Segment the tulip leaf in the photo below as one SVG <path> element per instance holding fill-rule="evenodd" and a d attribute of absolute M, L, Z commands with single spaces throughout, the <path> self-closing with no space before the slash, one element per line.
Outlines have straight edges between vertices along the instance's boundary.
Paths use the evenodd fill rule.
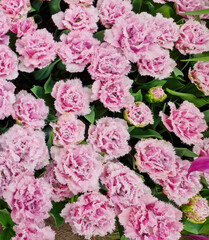
<path fill-rule="evenodd" d="M 194 95 L 189 93 L 184 93 L 171 90 L 167 88 L 166 87 L 167 92 L 172 95 L 177 96 L 184 100 L 188 100 L 188 101 L 193 103 L 197 106 L 195 107 L 201 107 L 207 105 L 205 104 L 209 104 L 209 99 L 206 97 L 202 98 L 198 98 Z"/>
<path fill-rule="evenodd" d="M 11 240 L 13 236 L 14 238 L 15 235 L 15 231 L 11 228 L 5 228 L 2 232 L 0 236 L 0 240 Z"/>
<path fill-rule="evenodd" d="M 53 203 L 53 208 L 51 210 L 49 214 L 53 217 L 54 220 L 57 227 L 60 227 L 64 221 L 64 220 L 60 215 L 60 214 L 62 210 L 65 206 L 67 202 L 68 201 L 63 201 L 61 202 L 53 202 L 52 205 Z"/>
<path fill-rule="evenodd" d="M 40 81 L 45 79 L 49 77 L 55 65 L 60 61 L 62 60 L 60 59 L 58 59 L 58 60 L 52 63 L 48 66 L 42 69 L 34 71 L 32 74 L 32 76 L 33 76 L 35 80 Z"/>
<path fill-rule="evenodd" d="M 104 41 L 104 36 L 105 30 L 102 30 L 94 34 L 94 38 L 95 38 L 102 42 Z"/>
<path fill-rule="evenodd" d="M 61 11 L 61 9 L 60 4 L 61 0 L 52 0 L 47 4 L 49 4 L 49 8 L 52 15 L 57 13 Z"/>
<path fill-rule="evenodd" d="M 51 74 L 48 79 L 45 83 L 44 86 L 45 94 L 47 94 L 51 93 L 53 88 L 55 84 L 55 81 L 52 79 Z"/>
<path fill-rule="evenodd" d="M 196 15 L 209 14 L 209 8 L 205 9 L 204 9 L 193 11 L 187 12 L 179 13 L 179 15 Z"/>
<path fill-rule="evenodd" d="M 94 124 L 95 118 L 95 110 L 93 105 L 91 108 L 91 112 L 87 115 L 83 116 L 92 124 Z"/>
<path fill-rule="evenodd" d="M 0 222 L 3 226 L 4 228 L 8 227 L 12 227 L 14 226 L 14 222 L 13 222 L 10 214 L 8 210 L 7 209 L 3 209 L 1 210 L 0 211 Z"/>
<path fill-rule="evenodd" d="M 131 137 L 134 138 L 140 139 L 145 138 L 156 137 L 154 138 L 162 139 L 162 136 L 157 132 L 151 129 L 146 129 L 137 128 L 133 129 L 130 133 Z"/>
<path fill-rule="evenodd" d="M 188 149 L 186 148 L 175 148 L 176 152 L 176 154 L 180 157 L 184 157 L 182 156 L 187 157 L 192 157 L 193 158 L 194 157 L 198 157 L 198 155 L 197 155 Z"/>

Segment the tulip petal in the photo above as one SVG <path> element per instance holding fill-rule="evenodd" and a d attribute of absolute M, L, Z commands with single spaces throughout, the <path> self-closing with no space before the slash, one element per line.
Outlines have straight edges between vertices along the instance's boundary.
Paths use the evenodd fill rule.
<path fill-rule="evenodd" d="M 188 174 L 187 177 L 191 172 L 196 171 L 200 171 L 205 173 L 209 173 L 209 156 L 204 156 L 202 157 L 196 158 L 191 164 L 191 165 L 188 171 Z"/>
<path fill-rule="evenodd" d="M 194 240 L 209 240 L 209 238 L 205 236 L 199 235 L 188 235 L 188 237 L 192 238 Z"/>

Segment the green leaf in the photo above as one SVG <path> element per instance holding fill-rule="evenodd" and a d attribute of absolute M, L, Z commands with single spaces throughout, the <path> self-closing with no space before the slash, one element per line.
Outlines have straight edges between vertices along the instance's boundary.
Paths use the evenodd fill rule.
<path fill-rule="evenodd" d="M 184 157 L 182 156 L 189 157 L 198 157 L 198 155 L 197 155 L 188 149 L 186 148 L 175 148 L 176 152 L 176 154 L 180 157 Z"/>
<path fill-rule="evenodd" d="M 133 95 L 135 99 L 135 102 L 141 102 L 143 99 L 142 92 L 141 94 L 141 89 L 136 93 L 132 93 L 132 97 Z"/>
<path fill-rule="evenodd" d="M 0 208 L 1 210 L 4 209 L 8 208 L 8 204 L 2 199 L 0 199 Z"/>
<path fill-rule="evenodd" d="M 15 231 L 11 228 L 5 228 L 2 232 L 0 236 L 0 240 L 11 240 L 11 238 L 15 236 Z"/>
<path fill-rule="evenodd" d="M 68 201 L 64 201 L 60 202 L 55 202 L 51 203 L 53 204 L 53 206 L 49 214 L 53 217 L 54 220 L 57 227 L 60 227 L 64 221 L 64 220 L 60 215 L 60 214 L 62 210 L 65 206 L 67 202 Z"/>
<path fill-rule="evenodd" d="M 191 222 L 187 220 L 185 220 L 184 223 L 184 230 L 185 230 L 191 233 L 195 234 L 199 234 L 201 229 L 203 226 L 203 224 L 196 224 Z"/>
<path fill-rule="evenodd" d="M 187 12 L 179 13 L 179 15 L 196 15 L 209 14 L 209 8 L 208 8 L 206 9 L 205 9 L 194 11 Z"/>
<path fill-rule="evenodd" d="M 105 30 L 102 30 L 94 34 L 94 38 L 95 38 L 102 42 L 104 41 L 104 34 Z"/>
<path fill-rule="evenodd" d="M 51 93 L 53 88 L 55 84 L 55 81 L 52 79 L 51 74 L 50 76 L 46 82 L 45 82 L 44 86 L 45 94 L 47 94 Z"/>
<path fill-rule="evenodd" d="M 48 115 L 47 121 L 50 122 L 56 122 L 58 119 L 59 118 L 55 115 L 51 113 Z"/>
<path fill-rule="evenodd" d="M 163 5 L 163 6 L 154 11 L 154 14 L 159 13 L 161 13 L 164 17 L 169 18 L 170 18 L 170 17 L 175 15 L 175 13 L 173 9 L 170 5 L 166 4 Z"/>
<path fill-rule="evenodd" d="M 208 62 L 209 60 L 209 56 L 205 56 L 207 57 L 201 57 L 193 58 L 182 60 L 180 61 L 190 61 L 188 62 L 193 61 L 199 61 Z"/>
<path fill-rule="evenodd" d="M 132 4 L 133 6 L 133 11 L 136 13 L 140 13 L 142 5 L 143 0 L 133 0 Z"/>
<path fill-rule="evenodd" d="M 10 214 L 8 210 L 6 209 L 2 209 L 4 210 L 0 210 L 0 222 L 3 226 L 4 228 L 9 227 L 13 227 L 15 223 L 13 222 Z"/>
<path fill-rule="evenodd" d="M 43 87 L 34 85 L 32 89 L 31 90 L 33 93 L 37 98 L 41 98 L 44 99 L 45 95 L 45 93 Z"/>
<path fill-rule="evenodd" d="M 195 95 L 187 93 L 184 93 L 173 91 L 167 88 L 168 89 L 166 89 L 168 93 L 172 95 L 177 96 L 184 100 L 188 100 L 188 101 L 193 103 L 197 106 L 195 107 L 200 107 L 204 106 L 209 103 L 209 99 L 205 97 L 206 98 L 197 98 Z"/>
<path fill-rule="evenodd" d="M 179 69 L 176 67 L 175 66 L 174 71 L 175 76 L 184 76 L 183 72 Z"/>
<path fill-rule="evenodd" d="M 121 240 L 130 240 L 130 238 L 126 238 L 124 234 L 120 239 Z"/>
<path fill-rule="evenodd" d="M 205 116 L 205 119 L 208 124 L 209 120 L 209 110 L 207 110 L 203 112 Z"/>
<path fill-rule="evenodd" d="M 209 232 L 209 216 L 206 221 L 203 225 L 199 232 L 199 234 L 207 234 L 208 236 Z"/>
<path fill-rule="evenodd" d="M 153 88 L 151 87 L 162 86 L 168 81 L 164 80 L 159 80 L 155 79 L 151 81 L 142 85 L 141 88 L 148 89 Z"/>
<path fill-rule="evenodd" d="M 60 59 L 58 59 L 58 60 L 54 62 L 48 66 L 44 68 L 33 72 L 32 75 L 36 81 L 37 80 L 40 81 L 45 79 L 48 78 L 52 71 L 55 65 L 60 61 L 62 60 Z"/>
<path fill-rule="evenodd" d="M 36 10 L 38 12 L 40 9 L 43 3 L 43 1 L 37 0 L 33 0 L 31 6 L 32 4 L 32 8 Z"/>
<path fill-rule="evenodd" d="M 162 139 L 162 136 L 157 132 L 151 129 L 148 129 L 144 130 L 146 129 L 134 128 L 136 129 L 132 130 L 130 134 L 132 138 L 142 139 L 143 138 L 148 138 L 153 137 L 157 138 Z"/>
<path fill-rule="evenodd" d="M 135 126 L 132 126 L 128 128 L 128 132 L 130 133 L 131 132 L 135 129 Z"/>
<path fill-rule="evenodd" d="M 75 196 L 71 197 L 69 201 L 70 203 L 77 202 L 79 195 L 73 195 Z"/>
<path fill-rule="evenodd" d="M 103 157 L 105 157 L 105 152 L 99 152 L 99 154 Z"/>
<path fill-rule="evenodd" d="M 49 3 L 48 1 L 49 7 L 51 14 L 55 14 L 61 11 L 61 9 L 60 4 L 61 0 L 51 0 Z"/>
<path fill-rule="evenodd" d="M 175 78 L 169 78 L 164 86 L 166 88 L 172 89 L 173 90 L 177 90 L 183 88 L 185 85 L 180 82 L 180 81 Z"/>
<path fill-rule="evenodd" d="M 95 118 L 95 113 L 94 106 L 91 107 L 91 112 L 87 115 L 83 116 L 92 124 L 94 124 Z"/>

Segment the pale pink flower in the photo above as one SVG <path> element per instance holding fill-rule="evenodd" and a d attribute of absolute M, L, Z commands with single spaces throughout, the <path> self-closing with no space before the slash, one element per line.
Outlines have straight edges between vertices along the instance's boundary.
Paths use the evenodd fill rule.
<path fill-rule="evenodd" d="M 183 205 L 182 208 L 182 210 L 186 216 L 189 221 L 195 223 L 200 224 L 205 222 L 207 217 L 209 216 L 209 207 L 207 199 L 201 197 L 201 195 L 198 195 L 190 199 L 189 203 L 187 205 Z"/>
<path fill-rule="evenodd" d="M 112 27 L 115 23 L 117 19 L 121 17 L 126 18 L 130 17 L 133 13 L 131 10 L 132 10 L 132 5 L 130 1 L 122 0 L 99 0 L 97 3 L 97 7 L 99 11 L 99 17 L 102 24 L 107 28 Z"/>
<path fill-rule="evenodd" d="M 190 68 L 189 73 L 189 78 L 193 84 L 194 83 L 197 87 L 197 88 L 207 96 L 209 96 L 209 62 L 197 62 L 194 66 L 192 71 Z"/>
<path fill-rule="evenodd" d="M 10 36 L 6 35 L 10 29 L 11 25 L 11 21 L 8 15 L 2 12 L 1 11 L 0 9 L 1 18 L 0 19 L 0 44 L 3 44 L 8 45 L 9 43 L 9 37 Z"/>
<path fill-rule="evenodd" d="M 194 104 L 187 101 L 184 101 L 177 110 L 176 107 L 174 103 L 170 102 L 168 104 L 170 107 L 170 116 L 168 116 L 161 111 L 159 115 L 160 115 L 163 123 L 168 130 L 175 133 L 183 142 L 189 145 L 194 144 L 200 144 L 202 141 L 203 134 L 202 133 L 207 130 L 208 127 L 206 122 L 204 118 L 204 115 Z"/>
<path fill-rule="evenodd" d="M 157 45 L 150 45 L 150 46 L 146 52 L 140 57 L 137 63 L 139 73 L 143 76 L 144 76 L 148 75 L 161 80 L 162 79 L 169 77 L 175 66 L 176 66 L 176 62 L 172 59 L 171 60 L 169 52 L 170 51 L 163 49 Z"/>
<path fill-rule="evenodd" d="M 63 184 L 67 184 L 72 193 L 76 195 L 81 192 L 94 191 L 99 191 L 99 177 L 102 171 L 102 157 L 97 153 L 93 149 L 91 145 L 80 144 L 80 145 L 69 146 L 66 148 L 51 147 L 51 151 L 52 157 L 56 162 L 57 164 L 54 170 L 58 181 Z"/>
<path fill-rule="evenodd" d="M 110 162 L 110 163 L 105 164 L 103 173 L 100 177 L 101 181 L 101 183 L 105 185 L 108 190 L 107 191 L 107 195 L 110 200 L 111 205 L 113 205 L 115 209 L 117 216 L 124 209 L 131 206 L 135 206 L 139 204 L 140 204 L 140 199 L 143 195 L 147 194 L 151 194 L 151 190 L 144 184 L 142 178 L 139 176 L 133 171 L 119 162 L 114 163 Z"/>
<path fill-rule="evenodd" d="M 124 57 L 118 49 L 114 47 L 107 43 L 102 43 L 101 45 L 96 48 L 95 49 L 91 59 L 91 63 L 89 67 L 88 66 L 88 71 L 93 79 L 102 81 L 115 80 L 120 78 L 121 76 L 126 75 L 130 72 L 131 68 L 129 61 Z"/>
<path fill-rule="evenodd" d="M 67 204 L 63 210 L 62 209 L 61 215 L 65 220 L 66 223 L 69 223 L 74 233 L 81 235 L 90 240 L 91 237 L 96 235 L 103 236 L 107 235 L 107 233 L 112 233 L 115 228 L 115 214 L 112 207 L 109 206 L 109 202 L 106 196 L 105 196 L 100 193 L 96 192 L 86 193 L 78 198 L 77 202 L 71 204 Z"/>
<path fill-rule="evenodd" d="M 189 176 L 187 176 L 188 172 L 188 170 L 191 164 L 189 161 L 185 160 L 181 160 L 181 159 L 177 157 L 176 160 L 176 172 L 177 173 L 172 176 L 167 177 L 167 179 L 160 181 L 160 179 L 158 179 L 158 183 L 162 185 L 164 193 L 166 194 L 169 199 L 174 201 L 177 205 L 181 206 L 182 204 L 186 204 L 188 203 L 190 198 L 194 197 L 202 189 L 202 185 L 200 183 L 200 178 L 199 173 L 195 172 L 191 173 Z"/>
<path fill-rule="evenodd" d="M 128 132 L 128 126 L 125 120 L 118 118 L 104 117 L 98 120 L 96 125 L 91 125 L 88 132 L 88 138 L 87 142 L 90 143 L 97 152 L 101 152 L 105 153 L 105 159 L 107 160 L 111 160 L 118 157 L 126 155 L 131 149 L 132 148 L 128 145 L 128 141 L 130 138 L 130 136 Z"/>
<path fill-rule="evenodd" d="M 10 154 L 12 161 L 13 161 L 20 165 L 25 169 L 32 171 L 35 169 L 37 170 L 42 168 L 48 164 L 49 156 L 48 149 L 46 145 L 44 132 L 40 131 L 35 131 L 31 128 L 27 127 L 23 127 L 16 124 L 12 127 L 5 133 L 0 136 L 0 145 L 2 149 Z"/>
<path fill-rule="evenodd" d="M 0 118 L 1 120 L 5 118 L 6 117 L 10 116 L 13 110 L 13 106 L 12 106 L 15 101 L 16 98 L 15 97 L 14 90 L 15 92 L 15 85 L 10 82 L 8 82 L 5 80 L 0 79 Z"/>
<path fill-rule="evenodd" d="M 28 0 L 1 0 L 0 3 L 0 11 L 4 12 L 5 13 L 12 19 L 17 19 L 25 16 L 26 17 L 28 12 L 29 12 L 31 8 L 30 1 Z"/>
<path fill-rule="evenodd" d="M 87 31 L 83 30 L 81 31 L 73 31 L 71 32 L 67 35 L 63 34 L 60 38 L 61 40 L 62 41 L 57 43 L 57 53 L 58 55 L 66 66 L 67 71 L 72 72 L 81 72 L 85 69 L 86 65 L 90 63 L 90 60 L 93 53 L 94 48 L 99 45 L 99 41 L 93 37 L 91 33 Z"/>
<path fill-rule="evenodd" d="M 21 223 L 18 225 L 14 226 L 14 231 L 15 229 L 16 236 L 11 239 L 14 240 L 55 240 L 55 232 L 50 228 L 52 227 L 44 227 L 40 228 L 35 224 L 31 223 L 23 224 L 25 223 Z"/>
<path fill-rule="evenodd" d="M 193 152 L 199 156 L 200 157 L 204 156 L 208 156 L 209 154 L 209 138 L 204 138 L 202 142 L 200 144 L 196 144 L 193 148 Z"/>
<path fill-rule="evenodd" d="M 176 240 L 180 239 L 181 235 L 180 233 L 183 229 L 183 225 L 180 221 L 182 217 L 182 212 L 170 204 L 160 201 L 150 195 L 149 197 L 145 196 L 138 206 L 130 207 L 126 209 L 119 215 L 119 219 L 120 223 L 124 226 L 125 232 L 125 236 L 133 240 L 137 240 L 141 239 L 148 240 Z"/>
<path fill-rule="evenodd" d="M 161 15 L 163 14 L 158 13 L 154 19 L 154 23 L 152 27 L 153 27 L 152 35 L 154 39 L 154 42 L 161 46 L 162 47 L 168 49 L 173 49 L 174 45 L 174 41 L 175 42 L 178 40 L 179 36 L 179 29 L 180 27 L 175 23 L 173 18 L 166 18 Z"/>
<path fill-rule="evenodd" d="M 45 103 L 43 99 L 37 99 L 31 94 L 24 90 L 21 90 L 16 96 L 16 101 L 13 105 L 13 109 L 12 116 L 17 122 L 31 127 L 35 129 L 39 129 L 44 127 L 46 118 L 47 118 L 49 112 L 49 108 L 45 105 Z"/>
<path fill-rule="evenodd" d="M 158 179 L 164 180 L 168 178 L 167 177 L 176 173 L 176 160 L 175 151 L 171 143 L 163 140 L 153 139 L 143 139 L 138 142 L 135 147 L 136 151 L 135 157 L 136 159 L 136 164 L 140 172 L 145 172 L 149 174 L 149 175 L 154 181 Z"/>
<path fill-rule="evenodd" d="M 85 6 L 92 5 L 94 1 L 95 0 L 63 0 L 70 5 L 71 4 L 84 4 Z"/>
<path fill-rule="evenodd" d="M 77 119 L 75 115 L 71 114 L 63 114 L 65 115 L 61 115 L 56 123 L 50 123 L 50 125 L 53 129 L 53 144 L 57 146 L 62 146 L 79 143 L 84 140 L 85 136 L 84 137 L 85 131 L 85 125 L 81 120 Z"/>
<path fill-rule="evenodd" d="M 35 179 L 33 175 L 29 173 L 24 173 L 17 175 L 9 185 L 3 195 L 6 201 L 9 205 L 12 210 L 11 216 L 15 223 L 24 223 L 28 224 L 28 222 L 35 223 L 41 223 L 45 219 L 49 217 L 48 213 L 52 206 L 50 199 L 51 199 L 51 189 L 49 184 L 42 178 Z"/>
<path fill-rule="evenodd" d="M 64 12 L 59 12 L 51 16 L 55 24 L 60 30 L 64 29 L 75 30 L 84 30 L 88 31 L 92 33 L 96 32 L 98 28 L 97 23 L 99 19 L 97 9 L 92 6 L 86 7 L 84 5 L 80 4 L 73 4 Z"/>
<path fill-rule="evenodd" d="M 204 52 L 209 51 L 209 31 L 207 27 L 206 26 L 205 22 L 200 22 L 193 20 L 188 20 L 186 23 L 181 26 L 180 31 L 180 36 L 177 42 L 176 43 L 176 47 L 180 52 L 180 53 L 185 55 L 188 54 L 199 54 Z"/>
<path fill-rule="evenodd" d="M 17 56 L 9 47 L 9 46 L 2 44 L 0 44 L 0 79 L 12 80 L 17 78 L 18 74 L 18 60 Z"/>
<path fill-rule="evenodd" d="M 19 38 L 27 34 L 33 34 L 36 30 L 38 26 L 37 25 L 32 17 L 27 18 L 25 17 L 23 18 L 21 18 L 13 22 L 12 21 L 11 31 L 16 34 L 17 34 L 18 39 Z"/>
<path fill-rule="evenodd" d="M 116 22 L 112 28 L 105 31 L 105 35 L 104 39 L 109 43 L 114 46 L 121 49 L 126 58 L 132 62 L 137 62 L 142 53 L 146 52 L 148 47 L 153 41 L 151 37 L 151 31 L 153 31 L 152 24 L 153 26 L 154 17 L 144 12 L 140 14 L 134 14 L 130 17 L 126 19 L 121 18 L 120 20 Z"/>
<path fill-rule="evenodd" d="M 52 195 L 51 200 L 57 202 L 59 202 L 65 200 L 65 198 L 70 198 L 74 195 L 73 194 L 69 188 L 67 184 L 63 184 L 58 181 L 55 172 L 56 162 L 54 161 L 48 165 L 47 165 L 46 169 L 48 170 L 44 173 L 44 178 L 50 185 L 52 189 Z"/>
<path fill-rule="evenodd" d="M 42 69 L 49 65 L 55 58 L 56 57 L 55 44 L 52 34 L 45 29 L 39 29 L 37 30 L 31 34 L 27 34 L 20 39 L 19 38 L 16 42 L 16 48 L 17 52 L 21 55 L 19 59 L 20 59 L 21 62 L 19 66 L 19 69 L 24 72 L 32 72 L 36 68 Z"/>
<path fill-rule="evenodd" d="M 201 10 L 209 8 L 209 4 L 208 0 L 174 0 L 172 1 L 176 3 L 175 5 L 178 13 L 181 13 L 194 11 Z M 202 19 L 209 18 L 209 14 L 201 14 L 198 16 Z M 182 15 L 183 17 L 188 18 L 194 18 L 198 15 Z"/>
<path fill-rule="evenodd" d="M 91 90 L 87 87 L 83 87 L 82 84 L 81 80 L 76 78 L 76 79 L 71 80 L 67 80 L 65 83 L 63 80 L 58 81 L 54 86 L 51 94 L 54 99 L 55 97 L 55 108 L 59 114 L 72 113 L 76 115 L 85 115 L 90 113 L 91 111 L 89 106 L 91 94 Z"/>
<path fill-rule="evenodd" d="M 124 76 L 119 79 L 114 81 L 115 80 L 109 80 L 104 82 L 102 81 L 95 81 L 92 86 L 92 98 L 93 100 L 97 100 L 99 99 L 103 104 L 103 105 L 111 111 L 116 112 L 120 112 L 121 109 L 130 105 L 134 103 L 134 98 L 129 91 L 133 82 L 132 80 L 125 76 Z"/>
<path fill-rule="evenodd" d="M 153 116 L 151 111 L 149 107 L 145 104 L 141 102 L 137 102 L 132 104 L 131 104 L 125 109 L 124 114 L 124 118 L 131 124 L 137 127 L 144 127 L 148 125 L 149 124 L 153 124 L 154 122 Z"/>
<path fill-rule="evenodd" d="M 16 176 L 20 173 L 25 171 L 23 167 L 21 165 L 17 164 L 13 161 L 12 162 L 12 158 L 8 152 L 4 151 L 0 151 L 0 198 L 2 197 L 4 192 L 15 176 Z"/>

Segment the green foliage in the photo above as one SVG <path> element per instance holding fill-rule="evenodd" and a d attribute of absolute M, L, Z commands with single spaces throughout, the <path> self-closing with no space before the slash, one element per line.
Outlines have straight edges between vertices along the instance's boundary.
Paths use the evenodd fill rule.
<path fill-rule="evenodd" d="M 162 137 L 159 133 L 154 130 L 150 129 L 146 129 L 137 128 L 133 129 L 130 133 L 131 137 L 134 138 L 140 139 L 153 137 L 155 138 L 162 139 Z"/>
<path fill-rule="evenodd" d="M 0 236 L 0 240 L 11 240 L 11 238 L 15 236 L 15 231 L 11 228 L 5 228 L 2 232 Z"/>
<path fill-rule="evenodd" d="M 138 92 L 134 93 L 132 93 L 132 95 L 135 99 L 135 102 L 140 102 L 144 99 L 143 98 L 141 90 L 142 89 L 138 90 Z"/>
<path fill-rule="evenodd" d="M 192 158 L 197 157 L 199 156 L 188 149 L 186 148 L 175 148 L 176 152 L 176 154 L 180 157 L 191 157 Z"/>
<path fill-rule="evenodd" d="M 34 79 L 40 81 L 45 79 L 49 77 L 53 69 L 58 62 L 62 60 L 60 59 L 58 59 L 58 60 L 52 63 L 48 66 L 42 69 L 34 71 L 31 75 L 32 75 Z"/>
<path fill-rule="evenodd" d="M 94 34 L 94 38 L 95 38 L 102 42 L 104 41 L 104 34 L 105 30 L 102 30 Z"/>
<path fill-rule="evenodd" d="M 182 15 L 196 15 L 209 14 L 209 8 L 208 8 L 206 9 L 205 9 L 194 11 L 180 13 L 178 14 Z"/>
<path fill-rule="evenodd" d="M 83 116 L 92 124 L 94 124 L 95 118 L 95 113 L 94 106 L 91 107 L 91 112 L 87 115 Z"/>
<path fill-rule="evenodd" d="M 47 4 L 49 4 L 49 8 L 52 15 L 57 13 L 61 11 L 61 9 L 60 4 L 61 0 L 52 0 Z"/>
<path fill-rule="evenodd" d="M 208 97 L 198 98 L 194 95 L 189 93 L 186 93 L 178 92 L 168 89 L 168 88 L 166 89 L 168 93 L 174 96 L 180 97 L 181 99 L 186 100 L 190 102 L 195 104 L 197 108 L 198 107 L 202 107 L 206 105 L 207 104 L 209 104 L 209 99 Z"/>
<path fill-rule="evenodd" d="M 55 84 L 55 81 L 52 79 L 51 74 L 48 79 L 45 83 L 44 86 L 45 94 L 47 94 L 51 93 L 53 88 Z"/>
<path fill-rule="evenodd" d="M 57 227 L 59 227 L 63 224 L 64 220 L 60 215 L 60 214 L 62 210 L 65 206 L 67 202 L 68 201 L 64 201 L 60 202 L 55 202 L 51 203 L 53 204 L 53 206 L 49 214 L 53 217 L 54 220 Z"/>

